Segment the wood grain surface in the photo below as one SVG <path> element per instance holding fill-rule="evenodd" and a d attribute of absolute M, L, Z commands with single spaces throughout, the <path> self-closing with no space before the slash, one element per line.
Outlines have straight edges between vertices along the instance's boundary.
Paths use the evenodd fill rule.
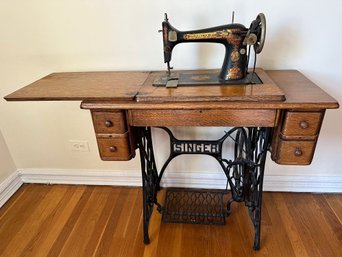
<path fill-rule="evenodd" d="M 75 72 L 53 73 L 27 86 L 22 88 L 4 98 L 9 101 L 41 101 L 62 100 L 83 100 L 87 99 L 102 100 L 133 100 L 138 91 L 138 90 L 148 77 L 149 72 L 109 72 Z"/>
<path fill-rule="evenodd" d="M 307 165 L 311 164 L 315 150 L 317 140 L 284 140 L 280 139 L 276 149 L 272 150 L 273 159 L 276 163 L 286 165 Z"/>
<path fill-rule="evenodd" d="M 180 86 L 176 88 L 155 87 L 153 84 L 154 80 L 159 77 L 165 75 L 165 72 L 152 72 L 137 95 L 135 100 L 138 102 L 190 102 L 194 101 L 197 102 L 220 101 L 243 101 L 247 102 L 254 101 L 261 101 L 265 102 L 272 101 L 284 101 L 285 97 L 284 93 L 272 80 L 263 69 L 258 68 L 256 72 L 263 82 L 262 84 L 234 85 L 188 86 Z M 215 70 L 199 70 L 195 71 L 182 71 L 182 73 L 196 73 L 200 75 L 209 72 L 215 72 Z"/>
<path fill-rule="evenodd" d="M 296 70 L 276 70 L 264 72 L 268 79 L 274 82 L 285 95 L 286 100 L 270 101 L 264 101 L 262 97 L 272 96 L 273 88 L 259 98 L 257 90 L 246 90 L 245 86 L 204 87 L 181 89 L 175 92 L 179 88 L 175 89 L 157 88 L 152 86 L 154 76 L 159 72 L 137 72 L 133 71 L 119 72 L 78 72 L 56 73 L 51 74 L 6 96 L 6 101 L 33 101 L 72 100 L 83 100 L 82 108 L 94 108 L 94 103 L 97 108 L 122 109 L 141 109 L 148 108 L 161 109 L 224 108 L 272 108 L 283 109 L 287 108 L 322 109 L 339 108 L 336 100 L 317 86 Z M 159 97 L 153 97 L 155 93 Z"/>
<path fill-rule="evenodd" d="M 83 101 L 81 107 L 85 109 L 159 109 L 157 110 L 166 109 L 236 109 L 240 108 L 257 109 L 263 108 L 266 109 L 306 109 L 310 110 L 321 109 L 334 109 L 339 107 L 338 102 L 333 98 L 299 72 L 295 70 L 276 70 L 272 71 L 265 71 L 270 77 L 281 89 L 284 93 L 286 97 L 286 101 L 214 101 L 204 102 L 200 101 L 184 102 L 179 101 L 175 102 L 159 101 L 140 102 L 132 101 Z"/>
<path fill-rule="evenodd" d="M 35 185 L 24 185 L 0 210 L 0 256 L 17 257 L 22 256 L 31 257 L 64 256 L 73 257 L 103 256 L 120 257 L 222 257 L 226 256 L 243 257 L 257 256 L 272 257 L 334 257 L 341 256 L 342 248 L 342 195 L 332 194 L 288 193 L 264 193 L 262 224 L 261 248 L 259 252 L 252 251 L 253 230 L 247 210 L 243 204 L 232 204 L 232 215 L 226 219 L 226 226 L 161 223 L 161 216 L 155 211 L 150 224 L 151 243 L 147 246 L 143 245 L 142 226 L 142 197 L 140 188 L 99 186 Z M 159 196 L 159 202 L 163 197 L 163 190 Z"/>
<path fill-rule="evenodd" d="M 133 126 L 234 126 L 257 127 L 274 127 L 276 123 L 276 110 L 258 109 L 251 110 L 245 109 L 236 109 L 232 110 L 228 109 L 214 109 L 206 110 L 208 109 L 178 110 L 150 110 L 131 110 L 129 113 L 129 124 Z"/>
<path fill-rule="evenodd" d="M 290 111 L 285 114 L 284 122 L 281 133 L 287 138 L 305 137 L 312 136 L 317 136 L 320 130 L 320 129 L 324 114 L 324 112 L 294 112 Z"/>

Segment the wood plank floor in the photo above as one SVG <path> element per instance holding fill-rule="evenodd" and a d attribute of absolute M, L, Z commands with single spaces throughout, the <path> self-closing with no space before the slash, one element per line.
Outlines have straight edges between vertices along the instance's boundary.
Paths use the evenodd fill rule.
<path fill-rule="evenodd" d="M 342 195 L 334 194 L 278 193 L 264 193 L 261 248 L 258 252 L 252 251 L 253 229 L 246 210 L 243 204 L 233 204 L 231 216 L 227 218 L 225 226 L 211 225 L 196 225 L 161 223 L 161 216 L 154 211 L 150 226 L 151 243 L 147 246 L 143 245 L 141 188 L 98 186 L 38 185 L 24 185 L 17 192 L 0 210 L 0 256 L 5 257 L 28 256 L 36 257 L 43 256 L 59 256 L 64 257 L 83 256 L 172 257 L 219 257 L 230 256 L 237 257 L 262 256 L 283 257 L 287 256 L 308 257 L 320 256 L 325 257 L 335 257 L 342 256 Z"/>

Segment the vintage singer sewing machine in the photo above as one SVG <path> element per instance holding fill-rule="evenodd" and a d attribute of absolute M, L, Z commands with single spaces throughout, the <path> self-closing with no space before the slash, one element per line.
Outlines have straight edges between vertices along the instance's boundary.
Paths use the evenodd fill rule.
<path fill-rule="evenodd" d="M 267 152 L 271 152 L 271 157 L 274 162 L 284 165 L 308 165 L 312 161 L 324 116 L 326 110 L 340 107 L 336 100 L 295 70 L 269 71 L 258 68 L 248 74 L 248 65 L 253 45 L 255 55 L 262 51 L 265 40 L 266 27 L 265 16 L 260 13 L 248 29 L 240 24 L 231 24 L 205 29 L 182 32 L 171 26 L 166 15 L 163 25 L 164 60 L 167 64 L 168 72 L 160 71 L 75 72 L 53 73 L 5 97 L 9 101 L 82 101 L 81 108 L 90 110 L 100 156 L 104 161 L 128 161 L 136 156 L 136 149 L 139 149 L 142 179 L 144 243 L 150 243 L 149 224 L 155 205 L 163 216 L 163 221 L 209 224 L 222 224 L 231 211 L 230 207 L 233 202 L 241 202 L 246 206 L 254 228 L 254 239 L 246 238 L 247 242 L 253 243 L 253 249 L 260 249 L 261 210 L 264 172 Z M 219 192 L 183 190 L 178 196 L 186 195 L 190 201 L 177 200 L 175 191 L 167 190 L 163 207 L 157 197 L 165 169 L 172 160 L 179 155 L 197 154 L 208 155 L 217 160 L 227 178 L 227 188 Z M 221 71 L 213 70 L 204 70 L 171 72 L 170 63 L 173 49 L 177 44 L 187 42 L 211 42 L 224 44 L 226 51 Z M 231 127 L 217 140 L 178 140 L 168 127 L 195 127 Z M 170 153 L 168 158 L 159 170 L 156 165 L 152 139 L 152 126 L 162 129 L 169 135 Z M 231 156 L 223 153 L 222 148 L 223 141 L 230 142 L 234 152 Z M 179 211 L 183 205 L 200 206 L 198 211 Z M 229 195 L 230 199 L 226 201 L 223 197 Z M 206 202 L 201 198 L 214 200 Z"/>
<path fill-rule="evenodd" d="M 256 62 L 256 55 L 262 51 L 264 45 L 266 32 L 266 21 L 264 13 L 260 13 L 252 22 L 248 30 L 243 24 L 235 23 L 198 30 L 184 31 L 179 31 L 170 24 L 166 13 L 162 26 L 163 41 L 164 61 L 167 64 L 168 74 L 153 82 L 155 86 L 162 86 L 171 87 L 188 85 L 192 85 L 243 84 L 255 84 L 263 82 L 255 74 L 253 69 L 252 73 L 248 74 L 248 65 L 251 53 L 250 47 L 253 46 L 255 55 L 254 69 Z M 191 74 L 172 74 L 170 63 L 173 49 L 177 44 L 193 42 L 219 43 L 225 45 L 225 54 L 221 70 L 219 74 L 213 73 L 197 75 Z"/>

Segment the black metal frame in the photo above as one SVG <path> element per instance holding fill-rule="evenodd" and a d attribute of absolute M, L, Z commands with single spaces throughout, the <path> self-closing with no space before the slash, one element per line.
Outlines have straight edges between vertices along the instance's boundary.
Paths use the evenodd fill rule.
<path fill-rule="evenodd" d="M 150 242 L 148 231 L 149 221 L 155 204 L 159 212 L 163 211 L 162 205 L 157 202 L 157 193 L 160 188 L 160 182 L 164 173 L 166 168 L 173 158 L 180 155 L 187 154 L 205 154 L 214 157 L 220 164 L 227 178 L 227 182 L 230 188 L 232 197 L 228 200 L 227 207 L 227 216 L 229 216 L 232 202 L 244 202 L 249 212 L 254 228 L 254 243 L 253 247 L 256 251 L 260 248 L 261 213 L 263 181 L 266 156 L 270 143 L 271 128 L 252 128 L 236 127 L 231 129 L 221 138 L 217 140 L 180 140 L 176 139 L 168 128 L 163 127 L 159 127 L 167 132 L 170 138 L 170 154 L 160 171 L 159 175 L 156 167 L 152 141 L 151 127 L 137 127 L 137 142 L 140 152 L 143 189 L 143 209 L 144 243 L 147 244 Z M 222 145 L 227 138 L 233 139 L 234 145 L 234 158 L 229 160 L 222 157 Z"/>

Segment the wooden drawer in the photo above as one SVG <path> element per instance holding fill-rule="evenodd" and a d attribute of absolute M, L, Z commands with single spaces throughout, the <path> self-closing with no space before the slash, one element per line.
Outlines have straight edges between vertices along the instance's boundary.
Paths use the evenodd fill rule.
<path fill-rule="evenodd" d="M 311 141 L 307 141 L 285 140 L 280 139 L 277 146 L 277 149 L 273 149 L 276 151 L 272 156 L 272 158 L 277 164 L 294 165 L 308 165 L 311 163 L 313 156 L 316 144 L 315 140 Z"/>
<path fill-rule="evenodd" d="M 121 134 L 126 132 L 127 130 L 126 120 L 124 111 L 103 111 L 105 112 L 92 111 L 92 115 L 94 128 L 96 133 L 112 133 Z"/>
<path fill-rule="evenodd" d="M 314 153 L 316 144 L 324 115 L 324 110 L 307 111 L 293 110 L 285 110 L 281 117 L 282 117 L 282 121 L 278 127 L 276 127 L 273 137 L 272 144 L 272 154 L 271 156 L 274 161 L 279 164 L 292 165 L 308 165 L 311 163 Z"/>
<path fill-rule="evenodd" d="M 200 110 L 184 109 L 177 109 L 173 110 L 130 110 L 130 125 L 135 126 L 235 126 L 258 127 L 274 127 L 276 118 L 276 110 L 266 109 L 206 109 Z"/>
<path fill-rule="evenodd" d="M 129 137 L 129 133 L 124 133 L 126 134 L 106 135 L 97 135 L 97 141 L 100 154 L 102 160 L 110 161 L 125 160 L 129 160 L 134 157 L 134 153 L 132 153 L 131 145 L 130 142 Z"/>
<path fill-rule="evenodd" d="M 319 132 L 323 117 L 323 112 L 303 112 L 287 111 L 285 115 L 284 120 L 283 126 L 281 132 L 283 138 L 291 137 L 312 136 L 317 136 Z"/>

